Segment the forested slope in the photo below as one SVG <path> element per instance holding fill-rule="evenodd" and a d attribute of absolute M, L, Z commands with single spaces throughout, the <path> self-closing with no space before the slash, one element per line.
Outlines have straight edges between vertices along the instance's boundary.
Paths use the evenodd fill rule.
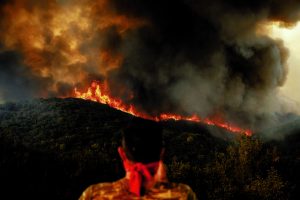
<path fill-rule="evenodd" d="M 3 196 L 10 195 L 9 199 L 25 198 L 40 199 L 77 199 L 82 191 L 91 184 L 99 182 L 116 180 L 124 175 L 123 169 L 117 153 L 117 148 L 120 143 L 120 130 L 134 117 L 102 104 L 78 99 L 54 99 L 40 99 L 0 105 L 0 176 L 1 192 Z M 265 143 L 255 138 L 233 136 L 229 133 L 217 128 L 189 122 L 182 122 L 168 121 L 162 122 L 166 150 L 165 161 L 168 167 L 168 174 L 171 181 L 179 181 L 189 184 L 196 192 L 200 199 L 230 199 L 238 197 L 249 198 L 272 199 L 271 193 L 275 199 L 292 199 L 297 197 L 298 180 L 299 154 L 298 146 L 300 139 L 297 131 L 284 140 Z M 215 137 L 211 134 L 212 130 L 224 135 L 223 139 Z"/>

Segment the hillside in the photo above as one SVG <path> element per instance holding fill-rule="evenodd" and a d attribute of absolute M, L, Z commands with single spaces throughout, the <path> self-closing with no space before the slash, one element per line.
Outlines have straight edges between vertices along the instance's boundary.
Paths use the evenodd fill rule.
<path fill-rule="evenodd" d="M 10 195 L 10 199 L 24 198 L 39 199 L 77 199 L 82 191 L 91 184 L 106 181 L 112 181 L 122 177 L 124 173 L 117 152 L 117 148 L 120 142 L 120 130 L 134 117 L 111 108 L 106 105 L 79 99 L 41 99 L 0 105 L 0 180 L 2 195 Z M 235 172 L 235 168 L 242 165 L 238 162 L 231 162 L 230 159 L 235 159 L 241 154 L 236 154 L 229 150 L 231 145 L 237 145 L 230 138 L 235 137 L 221 129 L 200 124 L 185 122 L 168 121 L 163 123 L 166 152 L 165 161 L 169 169 L 169 176 L 172 181 L 179 181 L 189 184 L 196 192 L 199 197 L 214 199 L 214 195 L 219 197 L 223 195 L 223 199 L 246 195 L 251 196 L 254 190 L 251 184 L 255 183 L 255 177 L 259 175 L 267 180 L 271 167 L 276 169 L 281 179 L 276 180 L 279 184 L 282 179 L 286 183 L 286 187 L 279 187 L 280 191 L 288 192 L 287 199 L 299 197 L 296 191 L 299 186 L 299 150 L 298 146 L 300 139 L 296 128 L 292 129 L 295 133 L 280 141 L 274 141 L 257 146 L 254 139 L 241 139 L 237 146 L 237 153 L 244 147 L 253 151 L 253 155 L 247 155 L 248 163 L 261 161 L 261 165 L 256 164 L 260 170 L 251 169 L 251 173 L 243 180 L 246 186 L 251 186 L 249 191 L 245 189 L 245 194 L 237 194 L 238 188 L 231 189 L 224 195 L 217 190 L 220 180 L 213 180 L 222 174 L 217 165 L 221 163 L 225 171 L 233 167 Z M 273 163 L 266 152 L 275 147 L 279 150 L 280 162 Z M 223 139 L 215 137 L 211 133 L 212 131 L 224 136 Z M 236 181 L 225 182 L 226 184 L 234 186 Z M 234 175 L 226 174 L 225 180 Z M 239 163 L 234 165 L 229 163 Z"/>
<path fill-rule="evenodd" d="M 12 195 L 20 195 L 30 197 L 37 198 L 41 195 L 45 195 L 50 199 L 73 199 L 79 196 L 81 191 L 90 184 L 102 181 L 111 181 L 123 176 L 123 173 L 116 150 L 120 139 L 119 131 L 133 117 L 102 104 L 76 99 L 41 99 L 37 100 L 15 103 L 9 103 L 0 106 L 0 115 L 1 169 L 1 185 L 8 191 L 17 189 L 20 193 L 11 192 Z M 216 144 L 218 140 L 210 136 L 205 128 L 197 126 L 189 126 L 175 123 L 178 128 L 174 128 L 174 122 L 165 123 L 165 137 L 169 137 L 167 146 L 171 146 L 179 142 L 180 146 L 176 145 L 178 150 L 186 148 L 181 137 L 193 137 L 198 144 L 193 154 L 197 154 L 201 159 L 205 159 L 211 149 L 217 148 Z M 184 155 L 176 155 L 177 159 L 190 159 Z M 192 132 L 193 129 L 205 133 L 200 135 Z M 167 150 L 172 157 L 177 152 Z"/>

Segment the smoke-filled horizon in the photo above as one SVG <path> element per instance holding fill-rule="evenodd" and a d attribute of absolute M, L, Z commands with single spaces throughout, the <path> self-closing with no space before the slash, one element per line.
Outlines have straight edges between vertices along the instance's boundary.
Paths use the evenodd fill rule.
<path fill-rule="evenodd" d="M 222 114 L 229 121 L 254 129 L 258 129 L 277 122 L 279 115 L 289 111 L 278 95 L 278 88 L 284 84 L 288 71 L 287 63 L 288 51 L 282 41 L 273 39 L 260 29 L 263 23 L 277 21 L 287 26 L 296 23 L 300 18 L 300 2 L 296 0 L 281 1 L 277 0 L 249 0 L 245 1 L 223 0 L 177 0 L 171 1 L 133 0 L 56 0 L 43 1 L 31 0 L 1 0 L 0 5 L 0 25 L 1 29 L 0 36 L 0 101 L 19 100 L 28 98 L 57 96 L 61 97 L 72 96 L 75 87 L 82 89 L 87 88 L 92 80 L 107 81 L 112 94 L 129 104 L 134 104 L 138 109 L 151 115 L 167 112 L 189 115 L 194 114 L 204 117 Z"/>

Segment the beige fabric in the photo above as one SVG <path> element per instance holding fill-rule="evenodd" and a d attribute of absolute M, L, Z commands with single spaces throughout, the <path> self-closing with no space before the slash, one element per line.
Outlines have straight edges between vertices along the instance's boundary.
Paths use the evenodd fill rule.
<path fill-rule="evenodd" d="M 143 200 L 195 200 L 197 199 L 195 194 L 189 186 L 184 184 L 171 183 L 165 182 L 157 183 L 148 191 L 147 191 L 145 196 L 141 197 L 136 197 L 128 192 L 128 179 L 124 178 L 115 182 L 109 183 L 101 183 L 93 185 L 87 188 L 82 194 L 79 200 L 136 200 L 134 199 Z"/>

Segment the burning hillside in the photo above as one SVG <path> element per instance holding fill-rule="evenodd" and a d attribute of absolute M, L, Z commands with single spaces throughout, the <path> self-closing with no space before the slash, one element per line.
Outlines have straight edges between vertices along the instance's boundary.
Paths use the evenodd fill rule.
<path fill-rule="evenodd" d="M 77 199 L 87 186 L 96 182 L 116 180 L 124 176 L 119 156 L 116 150 L 121 143 L 121 137 L 120 130 L 132 120 L 133 116 L 111 108 L 106 105 L 80 99 L 70 98 L 63 99 L 57 98 L 40 99 L 15 103 L 8 103 L 0 105 L 0 177 L 1 197 L 5 199 L 35 199 L 40 200 L 42 195 L 44 200 L 62 199 L 69 200 Z M 165 162 L 168 167 L 170 181 L 184 182 L 188 183 L 197 191 L 197 196 L 207 199 L 224 199 L 224 191 L 219 191 L 220 185 L 232 188 L 225 193 L 230 196 L 225 199 L 240 199 L 242 193 L 246 199 L 263 199 L 274 200 L 281 199 L 276 195 L 282 195 L 284 199 L 299 199 L 299 166 L 300 118 L 292 124 L 286 124 L 288 128 L 282 126 L 280 131 L 290 132 L 285 139 L 274 143 L 274 141 L 263 144 L 252 137 L 236 137 L 244 140 L 236 140 L 232 145 L 232 134 L 228 134 L 229 137 L 218 138 L 210 134 L 211 128 L 203 124 L 180 121 L 166 121 L 162 122 L 165 145 Z M 220 129 L 222 136 L 227 135 L 225 130 Z M 287 190 L 281 189 L 289 181 Z M 276 156 L 275 147 L 279 152 L 280 157 Z M 279 168 L 278 173 L 274 174 L 274 170 Z M 272 168 L 273 176 L 268 175 Z M 280 181 L 280 176 L 285 182 Z"/>
<path fill-rule="evenodd" d="M 240 133 L 244 134 L 248 136 L 252 135 L 252 131 L 250 130 L 243 129 L 225 122 L 223 118 L 217 117 L 208 118 L 202 119 L 195 114 L 191 116 L 182 116 L 177 114 L 167 113 L 163 113 L 157 116 L 151 116 L 145 113 L 140 112 L 132 105 L 127 105 L 120 99 L 111 97 L 109 89 L 106 83 L 102 84 L 98 82 L 93 81 L 87 92 L 83 93 L 79 92 L 75 87 L 75 97 L 90 100 L 104 104 L 107 104 L 112 107 L 135 116 L 156 121 L 168 120 L 171 119 L 176 121 L 179 120 L 198 122 L 201 122 L 210 125 L 218 126 L 227 130 L 234 133 Z"/>
<path fill-rule="evenodd" d="M 254 131 L 277 123 L 276 113 L 285 113 L 284 107 L 277 94 L 279 88 L 286 80 L 288 51 L 284 46 L 283 42 L 269 37 L 268 32 L 261 28 L 266 24 L 274 23 L 289 26 L 299 21 L 300 5 L 298 0 L 280 1 L 252 1 L 190 0 L 158 1 L 148 0 L 136 1 L 96 0 L 53 0 L 45 1 L 23 0 L 6 0 L 0 2 L 0 26 L 1 30 L 0 37 L 0 101 L 16 100 L 35 97 L 77 97 L 98 101 L 119 109 L 145 118 L 157 120 L 170 119 L 181 119 L 204 122 L 220 126 L 232 131 L 249 134 L 249 131 L 239 127 L 246 127 Z M 96 87 L 94 80 L 104 84 Z M 92 84 L 90 92 L 85 91 Z M 94 88 L 96 94 L 90 94 Z M 74 96 L 74 88 L 78 89 Z"/>

